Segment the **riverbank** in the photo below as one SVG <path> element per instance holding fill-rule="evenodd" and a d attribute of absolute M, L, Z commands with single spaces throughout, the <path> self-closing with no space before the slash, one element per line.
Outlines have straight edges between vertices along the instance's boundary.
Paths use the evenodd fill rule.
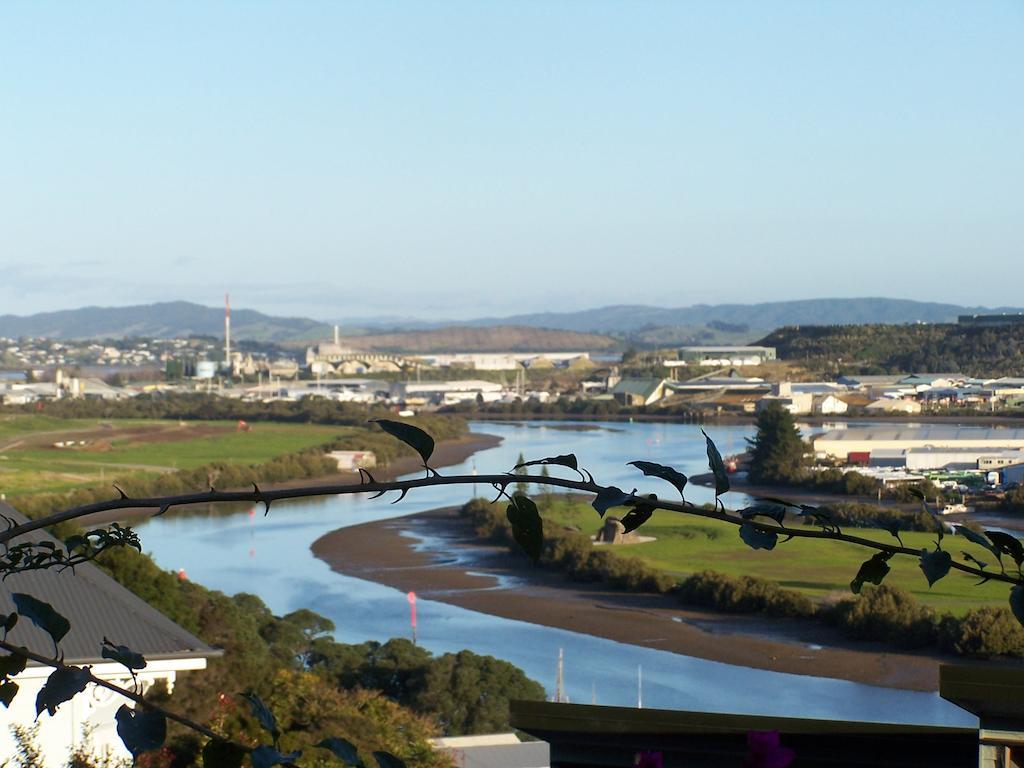
<path fill-rule="evenodd" d="M 676 414 L 643 413 L 639 414 L 499 413 L 480 411 L 461 412 L 451 411 L 452 415 L 462 416 L 469 421 L 489 421 L 503 423 L 546 421 L 630 423 L 665 423 L 688 424 L 753 425 L 756 421 L 756 415 L 736 412 L 691 412 Z M 876 423 L 901 425 L 922 424 L 945 424 L 975 426 L 1000 426 L 1019 427 L 1024 425 L 1024 417 L 997 415 L 955 415 L 923 414 L 907 415 L 887 413 L 883 414 L 829 415 L 802 415 L 796 417 L 797 422 L 819 427 L 826 424 L 845 423 Z"/>
<path fill-rule="evenodd" d="M 848 642 L 835 631 L 816 622 L 731 615 L 682 608 L 672 596 L 622 593 L 571 581 L 557 573 L 532 567 L 503 548 L 480 543 L 469 525 L 459 517 L 457 508 L 447 508 L 404 517 L 345 528 L 325 535 L 312 544 L 312 553 L 341 573 L 377 582 L 405 591 L 414 590 L 422 598 L 511 619 L 570 630 L 618 641 L 730 664 L 789 673 L 838 678 L 866 684 L 920 691 L 937 691 L 939 663 L 953 661 L 943 657 L 895 652 L 877 644 Z"/>

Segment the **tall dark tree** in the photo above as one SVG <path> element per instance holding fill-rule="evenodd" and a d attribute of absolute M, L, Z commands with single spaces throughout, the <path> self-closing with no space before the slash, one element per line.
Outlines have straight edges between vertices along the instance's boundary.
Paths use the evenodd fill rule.
<path fill-rule="evenodd" d="M 804 456 L 805 448 L 792 415 L 778 403 L 772 403 L 757 415 L 757 432 L 754 438 L 747 440 L 750 454 L 749 477 L 752 482 L 766 484 L 786 484 L 798 481 L 803 477 L 806 465 Z"/>

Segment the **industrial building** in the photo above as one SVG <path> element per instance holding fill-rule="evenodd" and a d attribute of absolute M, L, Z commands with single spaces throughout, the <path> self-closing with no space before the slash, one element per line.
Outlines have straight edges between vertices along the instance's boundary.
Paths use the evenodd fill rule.
<path fill-rule="evenodd" d="M 718 367 L 727 366 L 759 365 L 767 361 L 772 361 L 776 359 L 776 348 L 760 346 L 685 346 L 678 349 L 678 359 L 674 361 L 666 361 L 667 366 L 678 365 Z"/>
<path fill-rule="evenodd" d="M 850 463 L 879 466 L 902 467 L 912 471 L 935 470 L 980 469 L 989 470 L 1024 462 L 1024 429 L 993 429 L 939 425 L 901 428 L 859 428 L 829 431 L 813 439 L 816 454 Z"/>

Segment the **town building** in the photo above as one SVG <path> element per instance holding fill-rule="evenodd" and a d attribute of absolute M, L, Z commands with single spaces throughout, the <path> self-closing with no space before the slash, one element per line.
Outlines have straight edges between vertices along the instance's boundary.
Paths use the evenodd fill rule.
<path fill-rule="evenodd" d="M 776 360 L 776 348 L 760 346 L 686 346 L 678 348 L 676 360 L 664 362 L 667 367 L 694 366 L 702 367 L 753 366 Z"/>
<path fill-rule="evenodd" d="M 609 392 L 619 404 L 625 406 L 644 406 L 653 404 L 667 397 L 669 392 L 667 379 L 641 378 L 622 378 Z"/>
<path fill-rule="evenodd" d="M 975 462 L 982 456 L 998 455 L 1007 450 L 1024 450 L 1024 429 L 985 428 L 932 425 L 915 427 L 879 427 L 855 428 L 829 431 L 814 438 L 814 450 L 816 454 L 844 460 L 851 454 L 866 454 L 874 456 L 879 451 L 897 451 L 950 449 L 957 451 L 973 450 L 977 452 Z"/>

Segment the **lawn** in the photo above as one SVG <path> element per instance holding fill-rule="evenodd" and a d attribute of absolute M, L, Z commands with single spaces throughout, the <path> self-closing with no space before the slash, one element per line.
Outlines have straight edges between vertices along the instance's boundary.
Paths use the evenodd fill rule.
<path fill-rule="evenodd" d="M 281 455 L 316 446 L 352 432 L 346 427 L 301 424 L 253 423 L 248 432 L 237 431 L 237 422 L 211 421 L 180 423 L 176 421 L 144 420 L 59 419 L 41 415 L 0 417 L 0 493 L 17 494 L 66 490 L 103 481 L 146 473 L 190 469 L 217 461 L 247 464 L 260 463 Z M 63 448 L 54 447 L 54 443 L 68 440 L 86 443 Z"/>
<path fill-rule="evenodd" d="M 642 535 L 656 537 L 655 541 L 614 548 L 617 554 L 637 557 L 677 577 L 708 569 L 733 576 L 752 575 L 774 580 L 784 587 L 802 592 L 816 599 L 850 594 L 849 584 L 861 565 L 873 552 L 849 543 L 795 538 L 771 551 L 750 549 L 739 538 L 737 527 L 732 524 L 660 510 L 638 531 Z M 892 570 L 885 583 L 902 587 L 938 611 L 959 615 L 982 604 L 1007 605 L 1008 584 L 991 583 L 975 586 L 977 580 L 965 574 L 952 572 L 929 589 L 916 561 L 908 557 L 895 557 L 890 563 Z M 538 503 L 546 524 L 576 525 L 586 532 L 597 532 L 601 519 L 587 502 L 567 501 L 561 497 L 542 497 Z M 965 550 L 998 570 L 995 558 L 988 552 L 962 538 L 947 536 L 943 541 L 944 547 L 959 560 Z M 912 548 L 934 547 L 935 534 L 907 531 L 901 534 L 904 544 Z M 886 531 L 852 528 L 846 531 L 867 538 L 895 543 L 895 539 Z"/>

